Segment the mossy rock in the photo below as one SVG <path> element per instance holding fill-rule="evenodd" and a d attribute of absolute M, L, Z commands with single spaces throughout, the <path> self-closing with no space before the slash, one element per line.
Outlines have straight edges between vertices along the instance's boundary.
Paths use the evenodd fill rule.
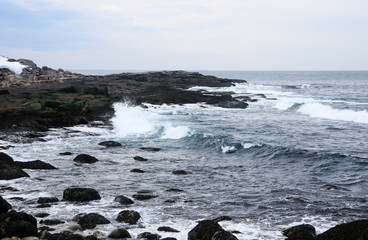
<path fill-rule="evenodd" d="M 42 104 L 39 102 L 35 102 L 30 104 L 29 105 L 29 106 L 32 110 L 37 111 L 41 110 L 42 108 Z"/>

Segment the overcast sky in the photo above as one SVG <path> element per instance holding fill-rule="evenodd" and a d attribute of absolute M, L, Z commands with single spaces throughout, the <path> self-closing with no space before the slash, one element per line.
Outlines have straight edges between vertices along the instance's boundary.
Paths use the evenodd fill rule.
<path fill-rule="evenodd" d="M 182 69 L 187 70 L 368 70 L 368 0 L 0 0 L 0 55 L 15 58 L 31 58 L 39 65 L 47 65 L 54 68 L 77 69 L 162 70 Z"/>

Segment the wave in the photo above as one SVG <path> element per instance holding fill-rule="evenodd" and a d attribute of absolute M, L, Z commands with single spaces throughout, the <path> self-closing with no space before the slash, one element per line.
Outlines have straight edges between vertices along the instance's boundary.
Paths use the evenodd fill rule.
<path fill-rule="evenodd" d="M 167 116 L 161 115 L 148 109 L 144 109 L 138 106 L 132 106 L 128 103 L 116 103 L 113 105 L 115 112 L 115 116 L 111 120 L 114 128 L 115 134 L 119 137 L 127 137 L 131 136 L 146 137 L 150 137 L 157 136 L 163 139 L 178 139 L 183 138 L 191 134 L 190 128 L 183 126 L 174 126 L 170 121 Z"/>
<path fill-rule="evenodd" d="M 333 108 L 330 106 L 316 102 L 314 103 L 308 103 L 301 105 L 297 112 L 299 112 L 303 114 L 305 114 L 315 118 L 320 118 L 334 120 L 346 121 L 350 121 L 358 123 L 368 123 L 368 111 L 364 110 L 360 111 L 356 111 L 348 109 L 337 109 Z"/>

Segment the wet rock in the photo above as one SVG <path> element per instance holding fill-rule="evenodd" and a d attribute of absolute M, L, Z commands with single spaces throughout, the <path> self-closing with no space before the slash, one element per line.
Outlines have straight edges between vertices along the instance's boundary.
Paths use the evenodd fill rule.
<path fill-rule="evenodd" d="M 161 148 L 149 147 L 141 147 L 140 149 L 145 151 L 154 152 L 161 151 Z"/>
<path fill-rule="evenodd" d="M 227 231 L 223 231 L 221 232 L 222 231 L 215 233 L 211 239 L 212 240 L 238 240 L 238 238 L 231 233 Z"/>
<path fill-rule="evenodd" d="M 139 173 L 145 173 L 145 171 L 140 169 L 133 169 L 131 170 L 130 171 L 130 172 Z"/>
<path fill-rule="evenodd" d="M 46 220 L 42 220 L 41 219 L 40 224 L 49 225 L 47 226 L 52 226 L 62 224 L 66 222 L 56 219 L 44 219 Z"/>
<path fill-rule="evenodd" d="M 59 198 L 53 197 L 40 197 L 37 201 L 37 203 L 41 204 L 46 203 L 52 203 L 60 201 L 57 199 Z"/>
<path fill-rule="evenodd" d="M 237 99 L 232 100 L 219 102 L 218 104 L 215 104 L 216 106 L 224 108 L 237 108 L 244 109 L 248 107 L 248 104 L 244 102 L 236 100 Z"/>
<path fill-rule="evenodd" d="M 98 238 L 92 235 L 91 235 L 84 237 L 84 240 L 98 240 Z"/>
<path fill-rule="evenodd" d="M 46 203 L 38 205 L 37 204 L 36 208 L 49 208 L 52 206 L 49 204 Z"/>
<path fill-rule="evenodd" d="M 217 223 L 223 221 L 230 221 L 233 219 L 231 217 L 227 216 L 223 216 L 219 217 L 212 220 Z"/>
<path fill-rule="evenodd" d="M 328 190 L 338 190 L 349 191 L 348 189 L 341 187 L 329 184 L 327 184 L 321 187 Z"/>
<path fill-rule="evenodd" d="M 115 219 L 119 222 L 123 222 L 131 224 L 136 224 L 141 217 L 139 213 L 135 211 L 128 210 L 124 210 L 119 213 L 117 219 Z"/>
<path fill-rule="evenodd" d="M 123 146 L 118 142 L 112 141 L 103 141 L 105 142 L 101 142 L 97 145 L 108 147 L 107 148 L 115 147 L 119 147 Z"/>
<path fill-rule="evenodd" d="M 214 236 L 216 232 L 223 232 L 224 230 L 219 224 L 211 220 L 203 220 L 205 221 L 200 221 L 188 234 L 188 240 L 211 240 L 212 236 Z"/>
<path fill-rule="evenodd" d="M 70 152 L 61 152 L 63 153 L 59 153 L 59 155 L 65 155 L 66 156 L 74 154 Z"/>
<path fill-rule="evenodd" d="M 73 159 L 74 162 L 83 163 L 87 163 L 89 164 L 94 163 L 98 161 L 98 159 L 94 157 L 87 154 L 81 154 L 79 155 Z"/>
<path fill-rule="evenodd" d="M 78 222 L 84 230 L 85 229 L 92 229 L 96 227 L 96 225 L 107 224 L 111 223 L 110 222 L 109 220 L 102 216 L 96 213 L 90 213 L 80 217 Z"/>
<path fill-rule="evenodd" d="M 166 203 L 173 204 L 177 202 L 174 200 L 165 200 L 164 203 Z"/>
<path fill-rule="evenodd" d="M 284 230 L 283 233 L 284 236 L 288 237 L 288 240 L 299 240 L 299 239 L 303 240 L 307 240 L 312 239 L 317 235 L 315 229 L 312 225 L 306 224 L 301 224 L 303 225 L 298 225 Z"/>
<path fill-rule="evenodd" d="M 368 220 L 357 220 L 359 221 L 355 221 L 338 225 L 330 229 L 323 233 L 318 235 L 315 239 L 318 240 L 364 240 L 368 239 Z"/>
<path fill-rule="evenodd" d="M 177 175 L 186 175 L 191 174 L 191 172 L 183 170 L 174 170 L 172 173 L 172 174 Z"/>
<path fill-rule="evenodd" d="M 0 90 L 0 95 L 8 95 L 11 93 L 7 90 L 5 89 L 1 89 L 3 90 Z"/>
<path fill-rule="evenodd" d="M 119 229 L 114 229 L 108 236 L 108 238 L 116 239 L 127 238 L 131 238 L 131 236 L 127 230 L 123 228 L 117 228 Z"/>
<path fill-rule="evenodd" d="M 1 152 L 0 153 L 0 164 L 1 162 L 4 163 L 10 163 L 14 162 L 13 158 L 5 153 Z"/>
<path fill-rule="evenodd" d="M 10 237 L 15 236 L 22 238 L 30 236 L 36 236 L 38 235 L 37 224 L 37 220 L 31 215 L 25 213 L 13 211 L 11 211 L 7 213 L 0 214 L 0 238 Z"/>
<path fill-rule="evenodd" d="M 168 192 L 183 192 L 185 191 L 181 189 L 171 188 L 166 190 Z"/>
<path fill-rule="evenodd" d="M 129 198 L 122 195 L 119 196 L 115 197 L 114 201 L 116 202 L 120 202 L 118 203 L 125 205 L 133 204 L 135 202 L 133 201 Z"/>
<path fill-rule="evenodd" d="M 141 194 L 136 194 L 132 196 L 134 199 L 142 201 L 147 200 L 158 197 L 157 195 Z"/>
<path fill-rule="evenodd" d="M 169 237 L 160 239 L 161 240 L 177 240 L 177 239 L 172 237 Z"/>
<path fill-rule="evenodd" d="M 140 234 L 139 234 L 137 238 L 140 239 L 146 239 L 155 240 L 159 240 L 161 236 L 157 234 L 153 234 L 149 232 L 145 232 Z"/>
<path fill-rule="evenodd" d="M 42 212 L 34 214 L 34 217 L 43 218 L 49 216 L 50 214 Z"/>
<path fill-rule="evenodd" d="M 181 232 L 177 230 L 167 226 L 161 226 L 163 227 L 160 227 L 156 230 L 160 231 L 167 232 L 176 232 L 174 233 Z"/>
<path fill-rule="evenodd" d="M 4 199 L 0 196 L 0 214 L 3 213 L 7 213 L 11 208 L 12 210 L 12 206 Z"/>
<path fill-rule="evenodd" d="M 96 200 L 102 199 L 101 198 L 99 194 L 95 189 L 89 188 L 69 188 L 63 191 L 63 200 L 72 201 L 82 201 L 80 202 Z"/>
<path fill-rule="evenodd" d="M 29 177 L 29 175 L 21 169 L 15 166 L 12 166 L 8 164 L 0 162 L 0 180 L 8 180 L 20 178 L 25 177 Z"/>
<path fill-rule="evenodd" d="M 35 160 L 35 161 L 22 162 L 18 162 L 18 161 L 13 163 L 13 165 L 22 169 L 38 169 L 51 170 L 58 169 L 50 164 L 43 162 L 39 160 Z"/>
<path fill-rule="evenodd" d="M 61 233 L 58 233 L 49 235 L 48 240 L 84 240 L 82 236 L 81 235 L 65 232 Z"/>
<path fill-rule="evenodd" d="M 136 156 L 135 155 L 134 160 L 139 161 L 148 161 L 148 159 L 138 156 Z"/>

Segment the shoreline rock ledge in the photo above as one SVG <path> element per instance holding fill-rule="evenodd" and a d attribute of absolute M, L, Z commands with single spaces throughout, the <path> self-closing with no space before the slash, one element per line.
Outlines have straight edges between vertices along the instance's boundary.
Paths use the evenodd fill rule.
<path fill-rule="evenodd" d="M 213 76 L 206 76 L 197 72 L 171 71 L 114 74 L 102 76 L 77 74 L 60 69 L 56 70 L 46 67 L 39 68 L 33 61 L 24 59 L 8 59 L 9 63 L 19 63 L 23 68 L 20 74 L 13 71 L 4 64 L 0 65 L 0 130 L 20 130 L 45 131 L 51 127 L 59 127 L 72 126 L 78 124 L 85 124 L 93 120 L 105 120 L 113 114 L 112 104 L 126 99 L 137 105 L 145 103 L 154 104 L 171 104 L 204 103 L 225 108 L 244 108 L 248 107 L 247 100 L 234 98 L 231 92 L 211 93 L 203 90 L 193 91 L 187 90 L 193 86 L 226 87 L 231 86 L 235 83 L 246 83 L 242 80 L 218 78 Z"/>

